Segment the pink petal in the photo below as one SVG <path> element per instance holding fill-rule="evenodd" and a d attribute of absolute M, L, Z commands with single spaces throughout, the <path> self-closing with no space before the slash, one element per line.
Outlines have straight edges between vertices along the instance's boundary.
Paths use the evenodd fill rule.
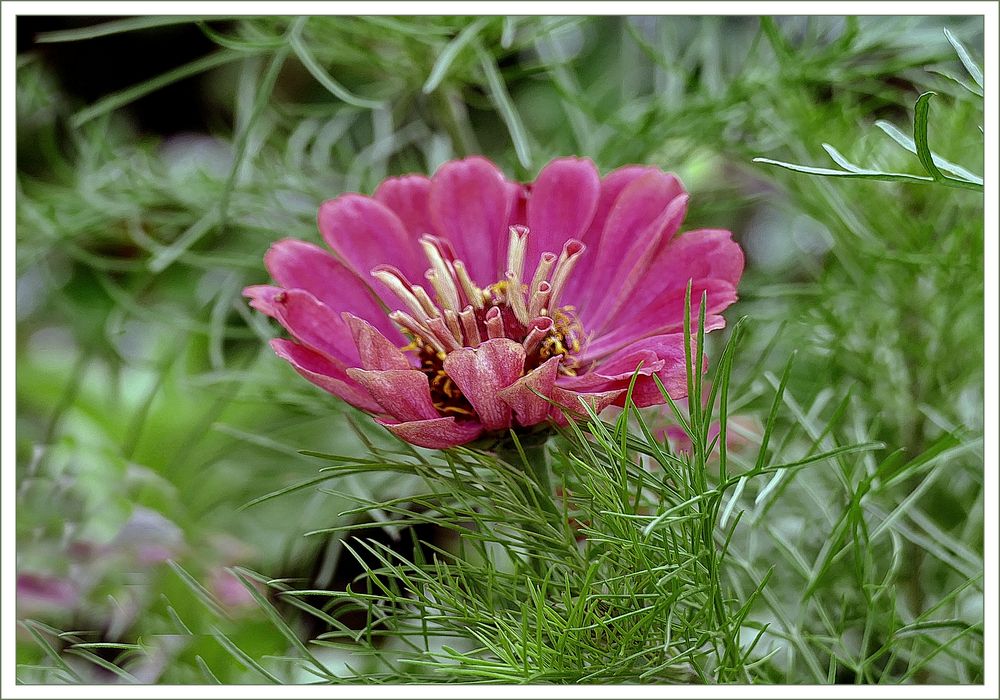
<path fill-rule="evenodd" d="M 551 397 L 560 361 L 560 357 L 552 357 L 544 363 L 499 392 L 498 396 L 514 410 L 519 424 L 525 427 L 537 424 L 545 420 L 549 414 L 553 404 L 544 397 Z"/>
<path fill-rule="evenodd" d="M 596 329 L 610 310 L 607 306 L 617 304 L 631 289 L 644 272 L 654 252 L 666 243 L 679 226 L 686 210 L 686 200 L 674 201 L 687 194 L 675 176 L 657 170 L 643 175 L 633 180 L 622 190 L 608 214 L 598 244 L 592 248 L 594 255 L 586 274 L 588 283 L 576 300 L 584 323 Z M 609 300 L 605 295 L 605 289 L 620 293 Z M 596 317 L 594 312 L 602 306 L 602 316 Z M 622 290 L 627 283 L 630 289 Z"/>
<path fill-rule="evenodd" d="M 441 417 L 432 401 L 427 375 L 420 371 L 410 369 L 373 371 L 351 368 L 346 371 L 349 376 L 368 391 L 377 402 L 398 421 L 415 421 L 435 419 Z"/>
<path fill-rule="evenodd" d="M 431 220 L 436 231 L 452 243 L 459 259 L 463 260 L 473 280 L 482 286 L 486 286 L 500 279 L 500 263 L 501 243 L 505 251 L 508 234 L 508 217 L 517 187 L 507 181 L 501 171 L 489 161 L 481 157 L 471 157 L 446 163 L 437 171 L 432 179 L 429 203 Z"/>
<path fill-rule="evenodd" d="M 278 319 L 291 334 L 304 345 L 328 357 L 352 366 L 357 366 L 360 361 L 349 327 L 339 314 L 335 313 L 308 292 L 300 289 L 288 289 L 274 297 L 274 306 Z"/>
<path fill-rule="evenodd" d="M 617 169 L 609 173 L 602 179 L 598 203 L 590 225 L 582 240 L 596 248 L 603 233 L 608 216 L 624 189 L 637 179 L 655 173 L 662 173 L 656 168 L 651 166 L 629 165 Z"/>
<path fill-rule="evenodd" d="M 475 421 L 465 420 L 459 421 L 452 417 L 446 417 L 426 420 L 397 423 L 379 422 L 398 437 L 405 441 L 418 446 L 434 449 L 445 449 L 466 443 L 478 437 L 482 432 L 482 426 Z"/>
<path fill-rule="evenodd" d="M 431 180 L 423 175 L 408 175 L 404 176 L 388 178 L 379 185 L 374 194 L 374 198 L 392 210 L 400 220 L 407 232 L 413 238 L 418 240 L 421 235 L 434 233 L 428 206 L 431 184 Z"/>
<path fill-rule="evenodd" d="M 251 307 L 272 318 L 277 318 L 277 310 L 274 303 L 275 297 L 283 291 L 280 287 L 269 285 L 255 285 L 246 287 L 242 291 L 242 295 L 250 300 L 249 303 Z"/>
<path fill-rule="evenodd" d="M 284 239 L 274 243 L 265 255 L 265 263 L 272 277 L 283 287 L 302 289 L 309 292 L 334 312 L 338 313 L 346 311 L 371 321 L 381 331 L 398 342 L 402 342 L 402 337 L 389 320 L 368 284 L 370 278 L 366 270 L 361 277 L 343 263 L 318 246 L 296 239 Z"/>
<path fill-rule="evenodd" d="M 525 357 L 524 346 L 506 338 L 496 338 L 483 343 L 476 348 L 461 348 L 448 354 L 443 363 L 445 371 L 476 410 L 486 431 L 509 428 L 511 424 L 511 407 L 497 395 L 503 389 L 511 385 L 522 375 Z"/>
<path fill-rule="evenodd" d="M 732 233 L 726 230 L 712 229 L 700 229 L 686 232 L 672 239 L 667 247 L 661 250 L 649 269 L 657 272 L 656 278 L 664 288 L 685 288 L 688 279 L 715 279 L 729 282 L 734 288 L 738 285 L 744 269 L 745 259 L 741 248 L 732 238 Z"/>
<path fill-rule="evenodd" d="M 623 190 L 636 179 L 649 174 L 659 172 L 656 168 L 649 166 L 628 165 L 613 171 L 602 179 L 597 205 L 590 225 L 581 240 L 588 245 L 588 252 L 578 263 L 574 274 L 570 279 L 562 296 L 569 303 L 577 303 L 588 290 L 589 271 L 594 267 L 596 254 L 608 215 Z"/>
<path fill-rule="evenodd" d="M 402 350 L 387 339 L 381 332 L 366 321 L 350 314 L 346 313 L 341 316 L 349 328 L 359 356 L 361 368 L 375 370 L 408 370 L 412 368 L 412 364 Z"/>
<path fill-rule="evenodd" d="M 528 218 L 527 210 L 531 191 L 533 187 L 531 183 L 512 183 L 512 202 L 508 216 L 507 226 L 520 225 L 527 226 Z M 501 254 L 500 260 L 501 264 L 505 259 Z"/>
<path fill-rule="evenodd" d="M 645 338 L 623 348 L 606 358 L 595 367 L 581 376 L 565 379 L 561 383 L 564 387 L 584 391 L 607 391 L 616 389 L 627 390 L 637 372 L 639 376 L 635 382 L 631 399 L 640 407 L 664 403 L 664 399 L 651 375 L 655 373 L 672 399 L 684 398 L 687 393 L 687 376 L 683 333 L 674 333 Z M 625 398 L 624 393 L 615 401 L 621 405 Z M 707 357 L 703 367 L 703 372 L 707 370 Z"/>
<path fill-rule="evenodd" d="M 527 224 L 530 230 L 524 275 L 530 280 L 542 252 L 552 252 L 558 255 L 566 241 L 571 238 L 581 239 L 588 228 L 598 204 L 600 189 L 600 178 L 595 165 L 589 159 L 573 158 L 560 158 L 552 161 L 544 167 L 533 184 L 527 204 Z"/>
<path fill-rule="evenodd" d="M 379 264 L 390 264 L 399 268 L 412 280 L 419 279 L 426 267 L 416 241 L 408 234 L 399 218 L 388 207 L 372 198 L 357 194 L 346 194 L 323 203 L 319 210 L 318 225 L 323 238 L 338 255 L 349 264 L 360 277 L 368 280 L 370 270 Z M 376 284 L 379 295 L 383 297 L 383 290 Z"/>
<path fill-rule="evenodd" d="M 686 288 L 681 290 L 669 290 L 651 298 L 635 312 L 623 313 L 621 319 L 613 319 L 614 325 L 603 334 L 593 338 L 580 358 L 585 361 L 595 359 L 609 354 L 628 344 L 646 337 L 682 331 Z M 725 319 L 718 314 L 737 300 L 736 290 L 727 282 L 716 280 L 697 280 L 692 285 L 692 333 L 697 332 L 697 320 L 702 293 L 707 292 L 707 304 L 705 333 L 725 327 Z"/>
<path fill-rule="evenodd" d="M 743 272 L 744 256 L 738 244 L 733 241 L 729 232 L 722 230 L 698 230 L 689 232 L 671 240 L 670 244 L 658 252 L 648 268 L 642 284 L 642 301 L 625 305 L 611 319 L 602 333 L 597 335 L 586 350 L 586 358 L 597 358 L 639 338 L 677 331 L 683 327 L 683 307 L 688 280 L 692 281 L 692 315 L 696 323 L 702 292 L 707 293 L 706 331 L 724 327 L 722 318 L 713 318 L 737 300 L 736 287 Z"/>
<path fill-rule="evenodd" d="M 47 606 L 52 606 L 62 608 L 74 608 L 80 600 L 80 594 L 73 579 L 25 573 L 18 573 L 16 577 L 16 598 L 19 607 L 23 606 L 33 608 Z"/>
<path fill-rule="evenodd" d="M 373 414 L 382 414 L 383 409 L 371 396 L 348 377 L 345 367 L 301 345 L 285 339 L 272 339 L 271 345 L 277 355 L 288 362 L 301 376 L 322 389 L 337 396 L 353 406 Z"/>
<path fill-rule="evenodd" d="M 553 390 L 552 398 L 556 406 L 551 406 L 551 416 L 553 421 L 560 425 L 567 425 L 567 414 L 577 420 L 590 418 L 581 402 L 586 403 L 596 415 L 614 403 L 624 394 L 624 390 L 616 389 L 599 392 L 581 392 L 556 386 Z"/>

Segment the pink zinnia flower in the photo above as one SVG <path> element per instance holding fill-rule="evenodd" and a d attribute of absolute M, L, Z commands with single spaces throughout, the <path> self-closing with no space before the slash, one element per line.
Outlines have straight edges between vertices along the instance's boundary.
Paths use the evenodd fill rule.
<path fill-rule="evenodd" d="M 302 240 L 284 239 L 272 245 L 264 260 L 278 286 L 252 286 L 243 291 L 253 307 L 278 320 L 295 340 L 273 339 L 274 350 L 308 380 L 370 414 L 400 438 L 422 447 L 443 448 L 466 443 L 488 433 L 565 419 L 563 411 L 582 415 L 581 400 L 597 411 L 624 400 L 625 391 L 638 367 L 633 399 L 640 407 L 664 402 L 651 375 L 655 373 L 673 398 L 687 393 L 682 325 L 685 289 L 691 279 L 694 304 L 707 292 L 706 332 L 725 325 L 720 313 L 734 301 L 745 258 L 727 230 L 697 230 L 675 237 L 689 199 L 677 177 L 648 166 L 625 166 L 602 178 L 588 159 L 562 158 L 550 162 L 531 185 L 511 182 L 488 159 L 472 157 L 444 164 L 433 176 L 411 175 L 386 179 L 371 197 L 348 193 L 321 205 L 318 228 L 335 255 Z"/>

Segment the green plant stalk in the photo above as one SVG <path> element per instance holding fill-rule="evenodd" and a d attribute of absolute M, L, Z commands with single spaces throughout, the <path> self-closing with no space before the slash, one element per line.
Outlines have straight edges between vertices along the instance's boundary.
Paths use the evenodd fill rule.
<path fill-rule="evenodd" d="M 549 513 L 560 515 L 552 499 L 554 494 L 546 449 L 548 439 L 547 435 L 518 438 L 512 435 L 512 439 L 503 443 L 497 450 L 497 456 L 504 461 L 514 466 L 523 465 L 528 469 L 542 494 L 541 498 L 531 487 L 526 484 L 525 492 L 526 498 L 529 503 L 535 502 Z"/>

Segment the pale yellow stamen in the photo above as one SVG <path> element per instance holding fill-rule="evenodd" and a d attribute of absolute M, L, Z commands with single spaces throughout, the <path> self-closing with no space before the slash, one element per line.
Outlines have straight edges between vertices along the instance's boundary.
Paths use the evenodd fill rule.
<path fill-rule="evenodd" d="M 449 263 L 443 257 L 435 241 L 431 237 L 425 236 L 420 239 L 420 243 L 431 266 L 434 273 L 432 283 L 445 307 L 456 310 L 460 309 L 459 293 L 455 283 L 454 274 Z M 431 280 L 430 270 L 427 276 Z"/>
<path fill-rule="evenodd" d="M 463 334 L 461 325 L 459 321 L 458 314 L 454 311 L 450 309 L 446 309 L 444 312 L 445 321 L 447 326 L 456 340 L 462 345 L 463 339 Z"/>
<path fill-rule="evenodd" d="M 424 316 L 431 318 L 440 317 L 441 313 L 436 304 L 430 298 L 424 288 L 418 285 L 413 285 L 412 290 L 414 295 L 418 300 L 424 312 Z"/>
<path fill-rule="evenodd" d="M 421 318 L 425 317 L 427 313 L 420 302 L 411 289 L 408 284 L 395 273 L 389 270 L 376 268 L 371 273 L 374 278 L 381 282 L 393 292 L 413 313 L 416 317 Z"/>
<path fill-rule="evenodd" d="M 506 276 L 508 283 L 506 289 L 506 298 L 515 316 L 521 323 L 526 325 L 530 319 L 525 301 L 523 285 L 519 277 L 511 271 L 507 271 Z"/>
<path fill-rule="evenodd" d="M 546 281 L 541 281 L 532 294 L 528 310 L 529 316 L 533 318 L 537 316 L 544 315 L 547 311 L 546 307 L 551 290 L 551 285 Z"/>
<path fill-rule="evenodd" d="M 457 277 L 467 299 L 476 309 L 480 309 L 484 308 L 483 290 L 473 283 L 463 262 L 457 259 L 453 264 Z"/>
<path fill-rule="evenodd" d="M 444 353 L 445 349 L 442 343 L 436 339 L 435 335 L 429 328 L 417 321 L 410 315 L 402 311 L 397 310 L 389 314 L 389 318 L 401 328 L 407 331 L 414 337 L 419 339 L 432 347 L 437 353 Z"/>
<path fill-rule="evenodd" d="M 585 245 L 579 241 L 572 239 L 565 243 L 552 275 L 551 282 L 552 287 L 547 305 L 551 308 L 557 308 L 560 295 L 573 269 L 586 249 Z"/>
<path fill-rule="evenodd" d="M 530 329 L 523 343 L 526 354 L 530 354 L 536 350 L 542 341 L 552 329 L 553 325 L 553 320 L 548 317 L 541 317 L 533 320 L 530 325 Z"/>

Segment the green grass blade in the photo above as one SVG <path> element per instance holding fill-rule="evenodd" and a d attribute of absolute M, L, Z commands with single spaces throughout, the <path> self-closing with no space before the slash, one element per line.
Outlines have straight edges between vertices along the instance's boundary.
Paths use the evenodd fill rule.
<path fill-rule="evenodd" d="M 914 123 L 914 135 L 913 139 L 917 156 L 927 173 L 935 180 L 939 181 L 946 178 L 935 163 L 928 142 L 928 131 L 929 101 L 937 94 L 933 92 L 925 92 L 919 96 L 915 106 Z"/>
<path fill-rule="evenodd" d="M 309 18 L 304 16 L 296 19 L 292 26 L 288 39 L 292 50 L 309 73 L 326 89 L 332 94 L 347 104 L 366 109 L 378 109 L 384 107 L 384 102 L 358 97 L 349 91 L 331 77 L 315 58 L 302 38 L 302 31 Z"/>
<path fill-rule="evenodd" d="M 932 153 L 932 157 L 934 162 L 940 170 L 951 173 L 959 178 L 981 185 L 983 184 L 983 179 L 967 170 L 937 155 Z M 883 120 L 879 120 L 874 124 L 905 149 L 916 155 L 917 149 L 913 139 L 905 134 L 892 124 Z"/>
<path fill-rule="evenodd" d="M 980 90 L 984 90 L 984 79 L 982 70 L 973 59 L 963 44 L 946 28 L 944 28 L 944 34 L 955 50 L 960 60 L 965 68 Z"/>
<path fill-rule="evenodd" d="M 471 43 L 491 18 L 487 17 L 481 17 L 468 25 L 451 41 L 445 47 L 436 60 L 429 75 L 422 88 L 423 94 L 430 94 L 435 91 L 445 78 L 452 64 L 463 49 Z"/>
<path fill-rule="evenodd" d="M 480 46 L 478 42 L 474 42 L 481 67 L 486 77 L 489 93 L 495 105 L 508 129 L 520 164 L 527 169 L 531 169 L 532 163 L 531 149 L 527 132 L 519 115 L 508 93 L 493 57 Z"/>
<path fill-rule="evenodd" d="M 226 50 L 221 50 L 161 74 L 161 75 L 120 91 L 108 95 L 73 115 L 69 123 L 76 129 L 99 117 L 121 108 L 168 85 L 214 69 L 244 57 L 244 55 Z"/>
<path fill-rule="evenodd" d="M 188 16 L 178 15 L 170 16 L 131 17 L 85 27 L 40 33 L 36 38 L 36 43 L 50 43 L 82 41 L 128 32 L 191 23 L 205 19 L 203 16 Z M 233 17 L 212 17 L 212 20 L 219 20 L 229 19 Z"/>

